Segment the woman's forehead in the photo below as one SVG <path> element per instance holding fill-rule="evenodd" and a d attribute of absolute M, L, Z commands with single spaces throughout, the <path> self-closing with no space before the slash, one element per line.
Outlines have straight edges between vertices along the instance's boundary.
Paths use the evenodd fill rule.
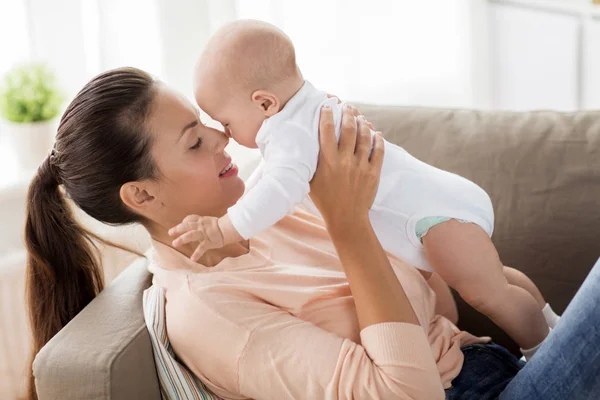
<path fill-rule="evenodd" d="M 149 122 L 152 130 L 156 132 L 161 132 L 165 133 L 170 132 L 180 132 L 183 128 L 197 117 L 198 113 L 197 108 L 183 95 L 164 84 L 158 84 L 156 93 Z"/>

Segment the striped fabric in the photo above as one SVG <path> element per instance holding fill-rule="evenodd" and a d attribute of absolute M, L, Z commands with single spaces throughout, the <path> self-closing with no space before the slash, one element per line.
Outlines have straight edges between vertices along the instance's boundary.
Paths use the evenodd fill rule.
<path fill-rule="evenodd" d="M 144 291 L 143 300 L 144 317 L 151 338 L 156 368 L 161 390 L 162 400 L 220 400 L 220 398 L 213 394 L 184 366 L 178 362 L 167 336 L 166 328 L 164 288 L 154 285 Z"/>

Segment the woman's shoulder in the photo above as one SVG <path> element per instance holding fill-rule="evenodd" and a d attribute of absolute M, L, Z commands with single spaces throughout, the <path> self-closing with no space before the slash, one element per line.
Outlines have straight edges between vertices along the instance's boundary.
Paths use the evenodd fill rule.
<path fill-rule="evenodd" d="M 166 291 L 166 323 L 169 339 L 176 354 L 191 371 L 205 382 L 214 391 L 218 390 L 233 393 L 237 392 L 238 375 L 237 366 L 250 337 L 251 332 L 234 318 L 230 313 L 224 313 L 219 302 L 215 302 L 205 291 L 194 292 L 187 286 L 174 291 Z"/>
<path fill-rule="evenodd" d="M 187 319 L 202 320 L 202 326 L 197 326 L 198 330 L 213 330 L 217 325 L 222 332 L 232 332 L 249 334 L 262 323 L 262 316 L 266 316 L 273 312 L 274 306 L 265 301 L 255 286 L 260 286 L 260 280 L 255 277 L 261 276 L 262 267 L 255 270 L 232 271 L 224 270 L 207 273 L 188 273 L 186 285 L 174 291 L 167 291 L 167 307 L 171 306 L 173 312 L 184 324 Z"/>

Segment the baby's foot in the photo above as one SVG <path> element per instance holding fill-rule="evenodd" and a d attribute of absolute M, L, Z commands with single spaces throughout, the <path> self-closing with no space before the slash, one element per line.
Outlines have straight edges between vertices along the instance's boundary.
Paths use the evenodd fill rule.
<path fill-rule="evenodd" d="M 546 304 L 542 310 L 542 312 L 547 323 L 550 328 L 554 328 L 557 324 L 560 319 L 560 315 L 559 317 L 552 309 L 551 307 L 547 302 Z"/>

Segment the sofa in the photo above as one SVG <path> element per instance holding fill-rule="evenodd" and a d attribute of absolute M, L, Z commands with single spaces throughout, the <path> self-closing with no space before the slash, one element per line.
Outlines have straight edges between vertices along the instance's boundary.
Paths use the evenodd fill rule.
<path fill-rule="evenodd" d="M 505 265 L 520 269 L 534 280 L 558 314 L 563 311 L 600 254 L 600 110 L 565 113 L 542 111 L 521 113 L 513 112 L 412 108 L 363 105 L 358 107 L 387 139 L 405 148 L 415 156 L 433 165 L 462 175 L 482 186 L 492 198 L 496 215 L 494 242 Z M 35 358 L 33 371 L 40 400 L 65 399 L 160 400 L 160 394 L 150 340 L 142 316 L 142 293 L 152 283 L 145 259 L 139 259 L 118 276 L 108 287 L 47 344 Z M 487 335 L 517 354 L 518 348 L 501 330 L 458 298 L 459 327 L 474 334 Z"/>

